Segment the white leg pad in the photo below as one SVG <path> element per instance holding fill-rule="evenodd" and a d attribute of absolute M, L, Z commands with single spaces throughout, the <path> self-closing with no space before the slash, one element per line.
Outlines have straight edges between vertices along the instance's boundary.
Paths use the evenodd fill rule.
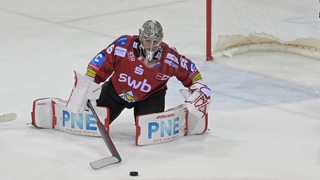
<path fill-rule="evenodd" d="M 184 136 L 186 133 L 186 109 L 183 104 L 176 107 L 160 113 L 156 113 L 138 116 L 136 120 L 136 145 L 146 145 L 162 143 L 172 141 Z"/>
<path fill-rule="evenodd" d="M 208 125 L 208 114 L 204 115 L 203 117 L 199 117 L 199 116 L 193 114 L 192 112 L 188 111 L 187 116 L 187 135 L 197 135 L 205 133 L 207 129 Z"/>
<path fill-rule="evenodd" d="M 33 102 L 33 109 L 31 113 L 32 117 L 32 124 L 37 127 L 42 128 L 50 128 L 69 133 L 74 134 L 81 135 L 96 136 L 100 136 L 99 130 L 98 130 L 96 122 L 92 113 L 88 111 L 83 111 L 77 114 L 70 111 L 66 106 L 66 101 L 56 98 L 41 98 L 43 99 L 38 99 Z M 109 130 L 109 112 L 108 108 L 101 107 L 97 107 L 96 110 L 99 117 L 102 122 Z"/>
<path fill-rule="evenodd" d="M 175 140 L 182 137 L 186 135 L 198 135 L 202 134 L 207 131 L 208 121 L 208 115 L 201 117 L 188 111 L 185 104 L 183 104 L 176 107 L 160 113 L 156 113 L 138 116 L 136 122 L 136 145 L 149 145 L 154 144 L 163 143 Z"/>

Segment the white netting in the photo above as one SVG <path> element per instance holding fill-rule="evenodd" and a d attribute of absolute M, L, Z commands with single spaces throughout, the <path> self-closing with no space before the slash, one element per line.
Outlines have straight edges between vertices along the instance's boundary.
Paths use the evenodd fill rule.
<path fill-rule="evenodd" d="M 215 54 L 220 53 L 231 55 L 237 53 L 255 50 L 277 50 L 297 53 L 309 56 L 320 58 L 320 33 L 319 4 L 319 0 L 212 0 L 212 42 L 214 46 L 214 50 Z M 303 52 L 297 51 L 297 49 L 303 49 Z M 281 49 L 279 45 L 286 47 Z"/>

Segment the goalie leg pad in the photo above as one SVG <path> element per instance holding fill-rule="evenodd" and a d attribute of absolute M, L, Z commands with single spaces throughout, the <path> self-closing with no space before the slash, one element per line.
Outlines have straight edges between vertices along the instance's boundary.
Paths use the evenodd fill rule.
<path fill-rule="evenodd" d="M 175 140 L 186 135 L 197 135 L 202 134 L 207 131 L 208 121 L 208 113 L 204 116 L 200 117 L 192 112 L 188 111 L 185 104 L 183 104 L 176 107 L 160 113 L 156 113 L 138 116 L 136 120 L 136 145 L 147 145 L 163 143 Z"/>
<path fill-rule="evenodd" d="M 172 141 L 184 136 L 186 133 L 186 110 L 184 106 L 185 105 L 181 105 L 176 107 L 160 113 L 156 113 L 138 116 L 136 120 L 136 145 L 146 145 L 162 143 Z"/>
<path fill-rule="evenodd" d="M 34 127 L 45 128 L 54 128 L 54 124 L 52 117 L 53 115 L 52 108 L 53 110 L 52 105 L 51 99 L 47 98 L 40 98 L 42 99 L 37 99 L 34 101 L 33 102 L 33 106 L 31 114 L 32 120 L 32 125 L 36 126 Z"/>
<path fill-rule="evenodd" d="M 70 111 L 66 106 L 66 101 L 56 98 L 41 98 L 43 99 L 38 99 L 33 102 L 33 111 L 31 112 L 32 118 L 32 124 L 37 127 L 42 128 L 50 128 L 55 129 L 60 131 L 78 135 L 97 136 L 101 136 L 97 126 L 96 122 L 92 113 L 88 111 L 82 111 L 76 114 Z M 104 124 L 107 129 L 109 129 L 109 112 L 108 108 L 101 107 L 97 107 L 96 110 L 98 115 Z"/>
<path fill-rule="evenodd" d="M 203 115 L 205 116 L 200 117 L 196 114 L 190 111 L 188 111 L 187 116 L 187 135 L 197 135 L 205 133 L 208 127 L 208 114 Z"/>

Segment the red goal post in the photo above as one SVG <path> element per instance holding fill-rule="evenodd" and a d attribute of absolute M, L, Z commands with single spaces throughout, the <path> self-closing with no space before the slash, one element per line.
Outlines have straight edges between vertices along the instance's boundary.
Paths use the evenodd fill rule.
<path fill-rule="evenodd" d="M 212 43 L 211 38 L 212 26 L 211 21 L 212 23 L 212 0 L 206 0 L 206 59 L 207 61 L 211 61 L 213 60 L 212 51 Z"/>
<path fill-rule="evenodd" d="M 314 0 L 297 1 L 287 0 L 254 0 L 206 0 L 206 60 L 210 61 L 220 55 L 231 56 L 242 53 L 253 51 L 279 51 L 298 54 L 320 59 L 320 36 L 319 2 Z"/>

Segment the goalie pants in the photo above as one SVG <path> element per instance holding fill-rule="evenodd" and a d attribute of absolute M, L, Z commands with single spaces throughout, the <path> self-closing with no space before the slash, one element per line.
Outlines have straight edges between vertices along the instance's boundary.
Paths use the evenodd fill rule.
<path fill-rule="evenodd" d="M 130 108 L 128 109 L 134 108 L 134 114 L 135 120 L 137 116 L 142 115 L 153 113 L 163 112 L 165 107 L 165 99 L 166 89 L 158 92 L 150 96 L 146 99 L 142 101 L 139 101 L 130 103 L 124 100 L 117 94 L 111 81 L 112 80 L 109 80 L 102 85 L 102 90 L 99 98 L 97 101 L 97 106 L 108 107 L 110 111 L 110 124 L 117 118 L 124 109 L 125 108 Z"/>

